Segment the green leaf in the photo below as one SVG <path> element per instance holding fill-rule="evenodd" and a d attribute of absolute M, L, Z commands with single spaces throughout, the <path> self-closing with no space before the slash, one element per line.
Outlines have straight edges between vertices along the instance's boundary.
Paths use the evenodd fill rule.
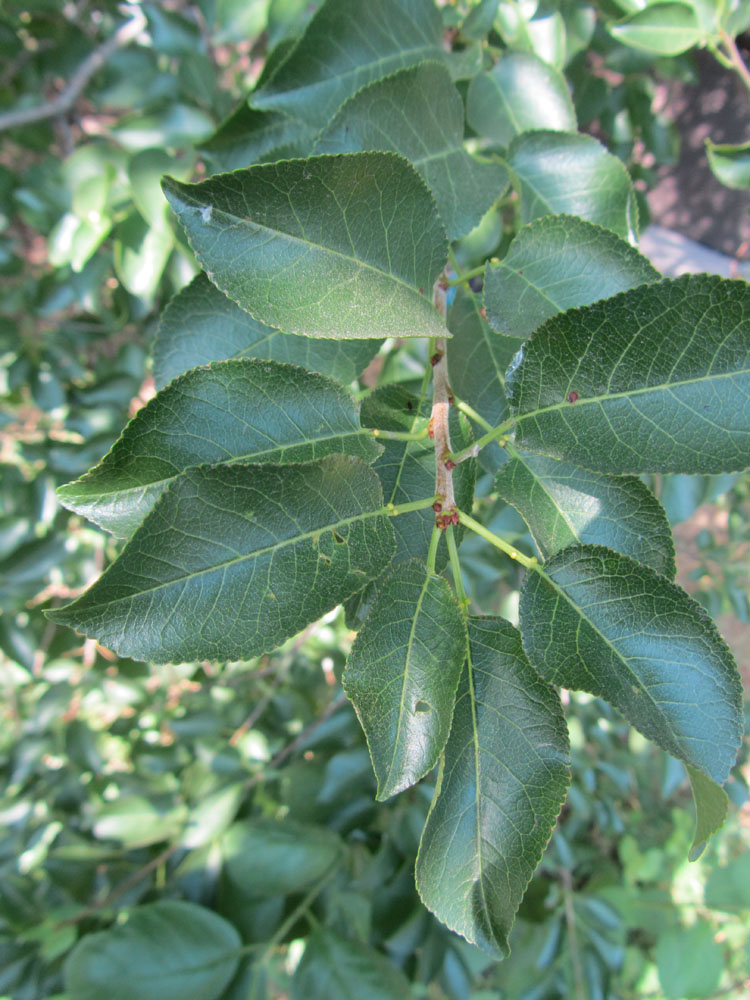
<path fill-rule="evenodd" d="M 521 345 L 521 340 L 496 334 L 484 319 L 479 297 L 460 287 L 448 313 L 448 326 L 453 335 L 447 346 L 448 364 L 450 384 L 458 399 L 467 403 L 492 426 L 498 426 L 510 414 L 505 392 L 505 372 Z M 504 459 L 501 449 L 494 444 L 481 451 L 479 459 L 493 472 Z"/>
<path fill-rule="evenodd" d="M 435 494 L 435 451 L 433 442 L 428 438 L 407 442 L 382 439 L 383 451 L 373 465 L 381 481 L 386 502 L 397 504 L 409 503 Z M 418 432 L 426 426 L 431 406 L 399 385 L 390 385 L 377 390 L 363 401 L 360 418 L 363 427 L 374 427 L 397 432 Z M 396 516 L 392 521 L 397 543 L 395 564 L 414 558 L 426 558 L 435 521 L 434 512 L 430 508 Z M 475 462 L 468 460 L 455 467 L 453 478 L 457 505 L 464 510 L 472 509 L 475 480 Z M 452 410 L 450 418 L 451 443 L 456 450 L 470 445 L 473 439 L 467 422 L 460 419 L 456 411 Z M 447 560 L 446 546 L 442 545 L 438 552 L 436 567 L 439 572 Z"/>
<path fill-rule="evenodd" d="M 642 734 L 676 757 L 723 785 L 736 756 L 743 732 L 742 689 L 733 657 L 704 610 L 685 593 L 649 568 L 607 548 L 587 545 L 563 549 L 540 570 L 529 572 L 521 592 L 519 615 L 525 650 L 535 668 L 549 683 L 594 694 L 613 704 Z"/>
<path fill-rule="evenodd" d="M 467 118 L 472 128 L 481 135 L 508 146 L 515 137 L 526 131 L 541 129 L 575 132 L 577 125 L 575 112 L 566 81 L 559 71 L 532 53 L 517 51 L 506 51 L 490 72 L 478 75 L 471 82 L 467 98 Z"/>
<path fill-rule="evenodd" d="M 292 1000 L 412 1000 L 413 995 L 409 981 L 383 954 L 360 942 L 344 938 L 327 930 L 319 929 L 311 936 L 307 943 L 303 957 L 295 973 L 292 986 Z"/>
<path fill-rule="evenodd" d="M 343 153 L 364 150 L 389 150 L 401 154 L 413 164 L 431 191 L 451 239 L 456 239 L 473 229 L 507 187 L 509 179 L 507 169 L 500 162 L 478 161 L 463 149 L 464 119 L 463 103 L 445 65 L 429 62 L 399 72 L 388 78 L 369 85 L 344 104 L 316 142 L 316 153 Z"/>
<path fill-rule="evenodd" d="M 112 839 L 120 841 L 127 848 L 133 850 L 144 846 L 174 839 L 180 835 L 187 819 L 187 809 L 183 806 L 165 810 L 159 808 L 143 795 L 124 794 L 113 801 L 103 803 L 94 816 L 93 831 L 95 838 L 102 840 Z"/>
<path fill-rule="evenodd" d="M 742 469 L 750 464 L 750 285 L 707 275 L 687 275 L 627 291 L 611 299 L 553 317 L 525 343 L 506 379 L 510 400 L 517 417 L 516 443 L 524 447 L 610 473 L 715 473 Z"/>
<path fill-rule="evenodd" d="M 177 376 L 199 365 L 235 357 L 255 357 L 267 360 L 293 363 L 329 376 L 346 385 L 353 381 L 372 359 L 381 345 L 378 340 L 319 340 L 287 334 L 259 323 L 219 291 L 201 272 L 171 300 L 161 317 L 154 347 L 154 376 L 157 387 L 161 388 Z"/>
<path fill-rule="evenodd" d="M 383 800 L 419 781 L 437 763 L 449 734 L 457 686 L 464 659 L 466 642 L 464 617 L 447 580 L 430 573 L 424 563 L 415 560 L 399 567 L 379 585 L 377 598 L 351 650 L 343 681 L 345 691 L 355 708 L 366 735 L 378 784 L 378 799 Z"/>
<path fill-rule="evenodd" d="M 250 107 L 244 100 L 219 127 L 209 139 L 200 144 L 201 153 L 207 158 L 211 173 L 226 172 L 247 167 L 255 163 L 304 155 L 312 146 L 317 130 L 309 123 L 279 112 L 261 111 Z"/>
<path fill-rule="evenodd" d="M 251 95 L 252 104 L 257 108 L 283 111 L 321 128 L 326 125 L 340 105 L 364 86 L 401 69 L 429 59 L 443 60 L 441 17 L 431 0 L 326 0 L 307 26 L 296 46 L 267 81 Z"/>
<path fill-rule="evenodd" d="M 688 928 L 682 926 L 668 929 L 659 937 L 656 947 L 656 959 L 660 983 L 668 1000 L 688 1000 L 692 998 L 708 997 L 718 986 L 724 967 L 724 956 L 722 946 L 715 941 L 713 928 L 710 923 L 701 921 Z"/>
<path fill-rule="evenodd" d="M 382 573 L 392 557 L 394 542 L 376 474 L 359 460 L 342 454 L 302 465 L 203 467 L 189 470 L 162 496 L 117 560 L 85 594 L 67 607 L 48 613 L 55 621 L 92 636 L 122 656 L 165 662 L 211 659 L 247 659 L 275 647 Z"/>
<path fill-rule="evenodd" d="M 286 819 L 282 821 L 264 818 L 240 822 L 233 825 L 221 839 L 222 877 L 245 896 L 255 899 L 304 892 L 325 876 L 342 856 L 342 843 L 336 834 L 323 827 L 302 825 Z"/>
<path fill-rule="evenodd" d="M 434 798 L 422 838 L 416 868 L 417 887 L 425 905 L 452 929 L 500 958 L 509 954 L 508 937 L 521 898 L 546 846 L 565 797 L 569 781 L 567 732 L 558 695 L 536 676 L 524 654 L 517 629 L 500 619 L 470 619 L 467 659 L 457 698 L 453 725 Z"/>
<path fill-rule="evenodd" d="M 547 558 L 564 548 L 581 543 L 587 543 L 607 546 L 651 567 L 658 573 L 672 579 L 675 573 L 674 547 L 666 513 L 649 489 L 636 477 L 613 477 L 585 470 L 561 461 L 526 453 L 519 453 L 498 471 L 494 487 L 502 498 L 513 505 L 526 521 L 543 558 Z"/>
<path fill-rule="evenodd" d="M 516 137 L 509 150 L 507 163 L 517 178 L 521 193 L 522 220 L 526 223 L 543 216 L 564 213 L 575 215 L 611 230 L 627 240 L 637 231 L 637 210 L 631 180 L 622 162 L 608 151 L 595 139 L 588 135 L 547 131 L 539 131 Z"/>
<path fill-rule="evenodd" d="M 721 828 L 727 816 L 729 800 L 727 793 L 717 784 L 696 768 L 687 765 L 686 769 L 690 779 L 696 814 L 696 825 L 694 837 L 689 856 L 690 861 L 696 861 L 702 853 L 710 836 Z"/>
<path fill-rule="evenodd" d="M 484 286 L 484 302 L 489 322 L 501 333 L 522 338 L 527 337 L 548 318 L 569 308 L 587 305 L 633 287 L 658 280 L 661 275 L 635 249 L 608 230 L 573 216 L 559 215 L 544 217 L 521 229 L 511 244 L 507 254 L 498 264 L 486 266 Z"/>
<path fill-rule="evenodd" d="M 111 1000 L 175 1000 L 217 1000 L 235 973 L 241 953 L 241 939 L 233 926 L 209 910 L 191 903 L 178 901 L 161 901 L 135 908 L 127 922 L 105 931 L 86 935 L 77 945 L 65 963 L 64 978 L 67 997 L 71 1000 L 100 1000 L 105 996 Z"/>
<path fill-rule="evenodd" d="M 721 867 L 716 867 L 710 872 L 705 889 L 705 905 L 711 909 L 733 912 L 750 910 L 750 853 L 745 852 Z"/>
<path fill-rule="evenodd" d="M 431 303 L 433 284 L 447 261 L 447 240 L 431 196 L 418 174 L 405 159 L 391 153 L 370 152 L 259 165 L 189 186 L 166 178 L 163 187 L 187 234 L 198 259 L 215 285 L 261 322 L 289 333 L 332 338 L 445 335 L 445 327 Z"/>
<path fill-rule="evenodd" d="M 285 465 L 321 458 L 334 452 L 355 455 L 370 463 L 381 450 L 369 433 L 360 428 L 355 404 L 348 392 L 331 379 L 294 366 L 271 361 L 236 359 L 193 370 L 173 381 L 140 410 L 102 461 L 78 480 L 56 491 L 62 504 L 125 538 L 138 526 L 160 496 L 185 470 L 202 464 L 269 463 Z"/>
<path fill-rule="evenodd" d="M 704 33 L 694 8 L 687 3 L 675 2 L 652 3 L 618 22 L 607 26 L 610 33 L 616 40 L 628 46 L 662 56 L 674 56 L 687 51 L 703 39 Z"/>
<path fill-rule="evenodd" d="M 746 190 L 750 188 L 750 143 L 730 145 L 726 144 L 713 144 L 710 139 L 706 139 L 705 143 L 708 160 L 712 171 L 719 181 L 727 187 L 740 190 Z"/>

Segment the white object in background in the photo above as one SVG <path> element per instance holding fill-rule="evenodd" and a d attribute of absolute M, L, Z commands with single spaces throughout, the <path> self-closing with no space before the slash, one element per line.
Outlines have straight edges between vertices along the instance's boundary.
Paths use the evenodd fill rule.
<path fill-rule="evenodd" d="M 750 281 L 750 260 L 738 261 L 699 243 L 681 234 L 658 225 L 649 225 L 641 236 L 639 247 L 641 253 L 663 274 L 668 277 L 675 277 L 687 273 L 707 273 L 718 274 L 727 278 L 738 277 Z"/>

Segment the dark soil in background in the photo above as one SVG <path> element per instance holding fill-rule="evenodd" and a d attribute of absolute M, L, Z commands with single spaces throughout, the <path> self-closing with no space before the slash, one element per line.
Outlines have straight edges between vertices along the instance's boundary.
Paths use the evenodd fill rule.
<path fill-rule="evenodd" d="M 731 190 L 721 185 L 711 173 L 705 153 L 704 140 L 709 137 L 716 143 L 741 143 L 750 141 L 750 93 L 735 74 L 721 66 L 709 53 L 698 51 L 696 57 L 699 79 L 698 85 L 670 83 L 666 113 L 677 123 L 681 136 L 681 149 L 678 164 L 659 169 L 660 181 L 649 194 L 648 199 L 653 222 L 681 233 L 731 257 L 736 256 L 740 247 L 750 239 L 750 192 Z M 750 41 L 744 36 L 741 51 L 746 63 L 750 62 Z"/>

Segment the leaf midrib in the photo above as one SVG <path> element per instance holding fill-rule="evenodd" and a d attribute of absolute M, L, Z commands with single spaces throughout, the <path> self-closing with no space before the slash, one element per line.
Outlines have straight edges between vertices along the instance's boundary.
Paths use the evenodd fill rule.
<path fill-rule="evenodd" d="M 573 405 L 566 398 L 558 403 L 542 407 L 519 414 L 516 418 L 517 423 L 547 413 L 557 410 L 574 408 L 581 409 L 588 405 L 596 404 L 601 405 L 609 401 L 621 399 L 628 399 L 650 393 L 663 393 L 676 388 L 725 379 L 733 379 L 750 373 L 750 367 L 733 369 L 729 372 L 714 373 L 702 376 L 633 389 L 603 395 L 579 397 Z"/>
<path fill-rule="evenodd" d="M 371 517 L 388 515 L 388 508 L 382 507 L 376 510 L 355 515 L 314 529 L 251 552 L 215 564 L 209 567 L 177 577 L 151 587 L 139 589 L 132 594 L 96 604 L 87 605 L 86 610 L 89 611 L 133 600 L 167 587 L 183 584 L 212 572 L 222 571 L 232 566 L 247 560 L 257 560 L 269 553 L 274 553 L 291 545 L 306 541 L 316 536 Z"/>

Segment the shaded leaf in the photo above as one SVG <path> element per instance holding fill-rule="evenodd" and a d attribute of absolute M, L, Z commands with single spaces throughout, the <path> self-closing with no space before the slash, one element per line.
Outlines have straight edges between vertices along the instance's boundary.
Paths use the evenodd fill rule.
<path fill-rule="evenodd" d="M 702 853 L 710 836 L 721 828 L 727 816 L 729 799 L 723 788 L 696 768 L 687 765 L 686 768 L 690 781 L 696 813 L 696 827 L 689 855 L 691 861 L 697 860 Z"/>
<path fill-rule="evenodd" d="M 351 650 L 343 680 L 345 691 L 354 705 L 366 735 L 378 784 L 378 799 L 385 799 L 419 781 L 437 762 L 449 734 L 457 685 L 464 659 L 466 642 L 464 618 L 448 581 L 429 573 L 424 563 L 414 560 L 398 568 L 379 585 L 377 598 Z"/>
<path fill-rule="evenodd" d="M 386 502 L 401 504 L 415 501 L 435 494 L 435 451 L 433 442 L 427 437 L 421 440 L 407 442 L 379 439 L 384 450 L 372 466 L 381 480 Z M 363 427 L 378 427 L 386 430 L 417 432 L 427 425 L 430 405 L 399 385 L 390 385 L 377 390 L 363 401 L 360 418 Z M 394 563 L 402 562 L 412 558 L 426 558 L 435 521 L 435 514 L 430 508 L 396 516 L 392 521 L 397 545 Z M 473 503 L 475 476 L 475 462 L 468 460 L 455 467 L 453 478 L 457 505 L 463 510 L 470 510 Z M 453 409 L 450 416 L 451 444 L 457 449 L 469 446 L 473 439 L 467 423 Z M 435 565 L 440 572 L 447 559 L 446 546 L 441 544 Z"/>
<path fill-rule="evenodd" d="M 305 155 L 312 145 L 317 130 L 309 123 L 279 112 L 263 111 L 250 107 L 244 100 L 219 127 L 211 137 L 200 145 L 201 152 L 207 160 L 210 167 L 209 173 L 226 172 L 247 167 L 256 163 Z"/>
<path fill-rule="evenodd" d="M 637 213 L 631 181 L 626 169 L 620 160 L 608 151 L 595 139 L 588 135 L 550 131 L 540 131 L 516 137 L 508 151 L 508 163 L 520 185 L 522 218 L 525 224 L 543 216 L 564 213 L 575 215 L 604 227 L 627 239 L 637 231 Z"/>
<path fill-rule="evenodd" d="M 235 357 L 252 357 L 296 364 L 331 377 L 346 385 L 353 381 L 372 359 L 380 346 L 378 340 L 322 340 L 288 334 L 261 324 L 216 288 L 204 274 L 200 273 L 172 299 L 161 316 L 154 347 L 154 376 L 157 387 L 161 388 L 177 376 L 199 365 Z"/>
<path fill-rule="evenodd" d="M 411 1000 L 413 994 L 409 982 L 382 953 L 357 941 L 346 939 L 330 931 L 320 929 L 309 938 L 302 959 L 295 973 L 292 986 L 292 1000 Z"/>
<path fill-rule="evenodd" d="M 730 145 L 726 144 L 713 144 L 709 138 L 705 142 L 708 160 L 712 171 L 719 181 L 727 187 L 740 190 L 750 189 L 750 143 Z"/>
<path fill-rule="evenodd" d="M 255 899 L 304 892 L 325 876 L 342 855 L 342 844 L 337 835 L 324 827 L 298 824 L 287 819 L 277 820 L 263 818 L 237 822 L 221 837 L 222 877 L 245 896 Z"/>
<path fill-rule="evenodd" d="M 743 732 L 742 689 L 733 657 L 704 610 L 685 593 L 649 568 L 609 549 L 588 545 L 565 549 L 545 564 L 542 571 L 529 572 L 522 588 L 519 613 L 525 650 L 535 668 L 552 684 L 592 693 L 611 703 L 644 735 L 675 756 L 723 785 L 736 756 Z"/>
<path fill-rule="evenodd" d="M 687 275 L 627 291 L 611 299 L 553 317 L 524 344 L 506 380 L 512 407 L 517 416 L 516 441 L 523 447 L 573 461 L 599 471 L 617 473 L 667 472 L 710 473 L 738 470 L 750 465 L 750 285 L 707 275 Z"/>
<path fill-rule="evenodd" d="M 709 922 L 700 921 L 688 928 L 682 926 L 668 929 L 661 934 L 656 945 L 656 961 L 661 985 L 668 1000 L 683 1000 L 710 996 L 718 986 L 724 966 L 723 948 L 714 939 L 714 929 Z"/>
<path fill-rule="evenodd" d="M 458 691 L 453 724 L 440 777 L 419 850 L 416 873 L 418 890 L 425 905 L 452 929 L 500 958 L 509 954 L 508 937 L 520 900 L 548 842 L 569 784 L 567 731 L 558 695 L 535 675 L 525 656 L 517 630 L 502 619 L 470 619 L 467 660 Z"/>
<path fill-rule="evenodd" d="M 488 321 L 501 333 L 521 338 L 527 337 L 548 318 L 569 308 L 586 305 L 636 286 L 658 280 L 661 275 L 635 249 L 608 230 L 573 216 L 560 215 L 541 218 L 521 229 L 511 244 L 507 254 L 499 263 L 486 266 L 484 285 L 484 301 Z"/>
<path fill-rule="evenodd" d="M 218 287 L 261 322 L 292 333 L 331 338 L 445 335 L 444 325 L 430 301 L 433 284 L 445 264 L 447 249 L 445 234 L 432 198 L 420 177 L 404 159 L 394 154 L 372 152 L 346 155 L 316 157 L 255 166 L 189 186 L 167 178 L 163 186 L 201 264 Z"/>
<path fill-rule="evenodd" d="M 463 149 L 464 119 L 463 103 L 446 66 L 437 63 L 427 62 L 369 85 L 344 104 L 317 140 L 316 153 L 343 153 L 364 150 L 389 150 L 401 154 L 414 165 L 431 191 L 450 238 L 455 240 L 475 227 L 508 185 L 508 172 L 500 162 L 478 161 Z"/>
<path fill-rule="evenodd" d="M 750 910 L 750 854 L 746 852 L 722 866 L 714 868 L 710 873 L 705 888 L 705 905 L 712 909 L 733 912 Z"/>
<path fill-rule="evenodd" d="M 509 407 L 505 392 L 505 372 L 522 342 L 516 338 L 499 335 L 492 330 L 484 318 L 480 300 L 477 296 L 460 287 L 448 313 L 448 326 L 453 336 L 447 345 L 448 365 L 450 384 L 458 399 L 467 403 L 492 426 L 496 426 L 509 416 Z M 495 443 L 480 452 L 479 461 L 493 472 L 504 460 L 503 452 Z"/>
<path fill-rule="evenodd" d="M 57 490 L 62 504 L 121 536 L 128 536 L 140 523 L 164 491 L 188 468 L 204 464 L 271 463 L 284 465 L 321 458 L 334 452 L 356 455 L 370 463 L 380 451 L 372 436 L 360 428 L 353 398 L 334 381 L 296 366 L 239 358 L 196 369 L 173 381 L 136 414 L 105 458 L 80 479 Z"/>
<path fill-rule="evenodd" d="M 161 901 L 135 908 L 127 922 L 101 932 L 88 934 L 81 939 L 65 963 L 64 974 L 66 993 L 69 1000 L 100 1000 L 105 996 L 112 1000 L 173 1000 L 177 995 L 183 1000 L 216 1000 L 233 977 L 241 954 L 241 940 L 234 927 L 213 912 L 192 903 L 177 901 Z"/>
<path fill-rule="evenodd" d="M 382 573 L 394 552 L 393 534 L 383 509 L 382 492 L 376 474 L 358 459 L 340 454 L 302 465 L 205 467 L 187 470 L 161 498 L 115 562 L 89 590 L 72 604 L 49 613 L 50 618 L 94 637 L 121 655 L 164 662 L 203 659 L 246 659 L 273 648 Z"/>
<path fill-rule="evenodd" d="M 605 545 L 648 565 L 664 576 L 672 578 L 675 572 L 674 546 L 666 513 L 649 489 L 636 477 L 614 477 L 588 471 L 561 461 L 527 453 L 519 453 L 498 471 L 494 486 L 502 498 L 512 504 L 524 518 L 544 559 L 564 548 L 581 543 Z"/>
<path fill-rule="evenodd" d="M 467 118 L 472 128 L 481 135 L 497 141 L 503 146 L 508 146 L 513 138 L 529 130 L 544 129 L 575 132 L 578 123 L 566 80 L 557 69 L 530 52 L 505 51 L 490 72 L 477 75 L 470 84 L 467 99 Z"/>
<path fill-rule="evenodd" d="M 431 0 L 369 0 L 355 4 L 351 0 L 326 0 L 310 21 L 301 37 L 289 55 L 250 98 L 256 108 L 280 110 L 320 127 L 325 126 L 340 105 L 365 85 L 423 60 L 443 58 L 441 17 Z"/>
<path fill-rule="evenodd" d="M 702 40 L 704 33 L 695 10 L 690 4 L 671 1 L 652 3 L 614 24 L 608 25 L 609 32 L 618 41 L 626 45 L 658 55 L 674 56 L 687 51 Z"/>

